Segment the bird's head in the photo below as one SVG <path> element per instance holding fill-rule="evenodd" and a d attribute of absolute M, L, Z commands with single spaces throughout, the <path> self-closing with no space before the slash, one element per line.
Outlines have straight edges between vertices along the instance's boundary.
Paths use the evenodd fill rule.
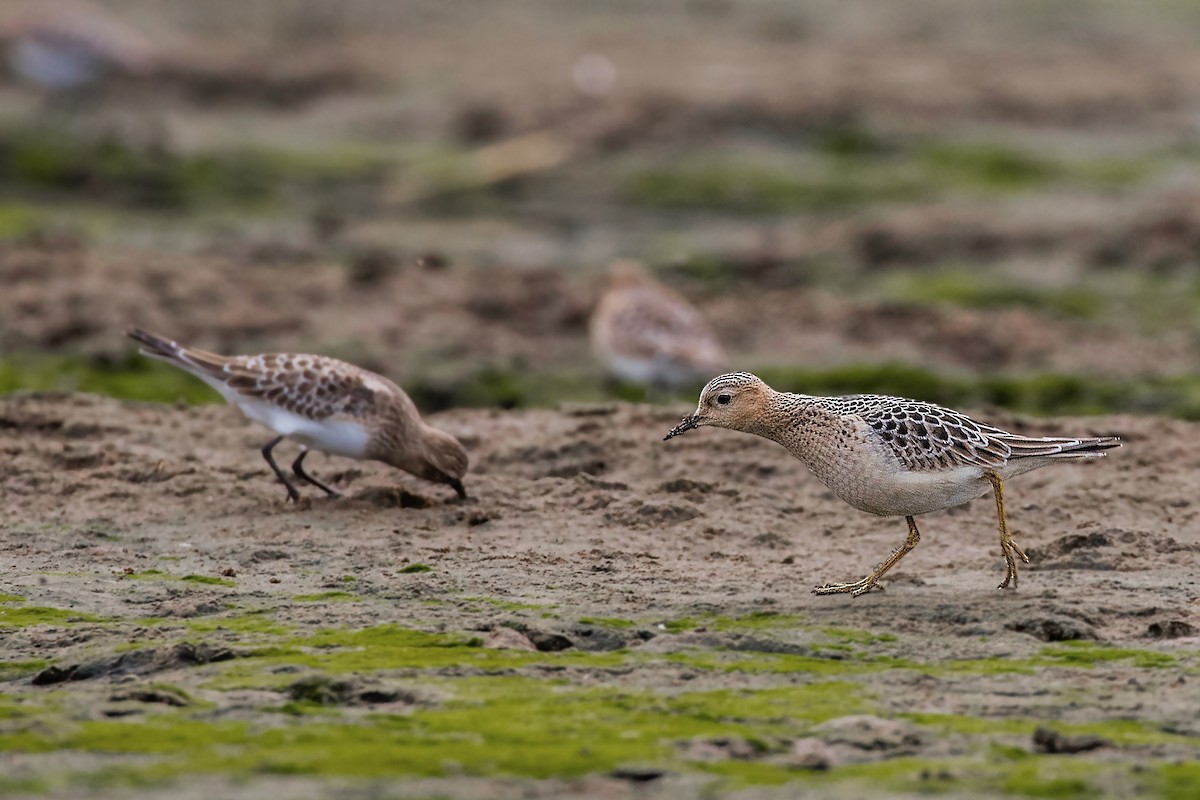
<path fill-rule="evenodd" d="M 750 432 L 761 419 L 769 404 L 772 391 L 761 379 L 751 373 L 729 373 L 714 378 L 702 390 L 696 412 L 687 417 L 664 437 L 664 441 L 701 426 L 712 426 Z"/>

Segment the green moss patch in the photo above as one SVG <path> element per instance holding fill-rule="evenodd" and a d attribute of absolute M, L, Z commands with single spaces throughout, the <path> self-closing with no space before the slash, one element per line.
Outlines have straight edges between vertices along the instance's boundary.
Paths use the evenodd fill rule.
<path fill-rule="evenodd" d="M 339 590 L 330 590 L 325 592 L 295 595 L 292 599 L 298 602 L 361 602 L 362 598 L 357 595 L 350 592 Z"/>
<path fill-rule="evenodd" d="M 276 636 L 285 636 L 291 634 L 292 627 L 275 621 L 263 613 L 249 613 L 239 615 L 193 620 L 187 622 L 187 629 L 199 633 L 206 633 L 222 630 L 240 633 L 260 634 Z"/>
<path fill-rule="evenodd" d="M 1072 641 L 1044 648 L 1038 653 L 1041 658 L 1054 665 L 1088 667 L 1115 661 L 1130 661 L 1132 665 L 1141 668 L 1158 668 L 1176 666 L 1179 660 L 1174 656 L 1154 651 L 1106 646 L 1092 642 Z"/>
<path fill-rule="evenodd" d="M 7 605 L 0 608 L 0 627 L 23 627 L 35 625 L 63 625 L 101 621 L 100 617 L 71 610 L 47 607 L 31 606 L 12 607 Z"/>
<path fill-rule="evenodd" d="M 528 603 L 517 601 L 502 600 L 497 598 L 479 597 L 468 597 L 461 600 L 465 603 L 482 603 L 495 608 L 510 611 L 539 611 L 552 608 L 557 608 L 557 604 L 546 604 Z"/>
<path fill-rule="evenodd" d="M 555 653 L 533 653 L 525 651 L 484 649 L 480 638 L 451 634 L 433 634 L 390 625 L 381 625 L 359 630 L 325 630 L 311 636 L 283 641 L 229 665 L 213 683 L 214 688 L 279 686 L 295 677 L 272 672 L 274 668 L 285 665 L 309 667 L 333 674 L 397 671 L 423 671 L 454 667 L 478 671 L 504 671 L 537 664 L 604 667 L 622 664 L 628 656 L 624 652 L 590 653 L 571 651 Z"/>
<path fill-rule="evenodd" d="M 461 679 L 442 686 L 451 695 L 433 706 L 417 708 L 411 714 L 373 714 L 354 723 L 331 721 L 328 717 L 301 715 L 285 727 L 213 720 L 185 710 L 139 718 L 77 722 L 52 732 L 37 726 L 17 733 L 0 733 L 0 748 L 20 752 L 45 752 L 59 748 L 98 753 L 154 755 L 166 760 L 141 769 L 131 766 L 129 777 L 145 780 L 198 772 L 233 774 L 265 773 L 359 777 L 435 777 L 448 774 L 525 776 L 530 778 L 571 777 L 610 770 L 625 764 L 657 764 L 682 768 L 677 746 L 696 737 L 738 737 L 753 740 L 794 735 L 812 723 L 856 706 L 854 686 L 842 683 L 821 683 L 757 692 L 693 692 L 666 698 L 645 690 L 585 689 L 562 683 L 507 677 Z"/>
<path fill-rule="evenodd" d="M 583 617 L 578 620 L 579 624 L 584 625 L 589 625 L 614 629 L 627 629 L 635 627 L 636 623 L 631 620 L 619 618 L 605 617 Z"/>
<path fill-rule="evenodd" d="M 127 206 L 180 211 L 206 206 L 263 207 L 290 191 L 321 188 L 327 191 L 335 184 L 366 186 L 378 181 L 388 162 L 369 153 L 332 150 L 322 153 L 295 152 L 263 147 L 228 148 L 199 153 L 184 152 L 157 144 L 143 144 L 113 136 L 83 135 L 57 127 L 23 126 L 0 130 L 0 183 L 48 196 L 69 193 L 73 201 L 82 198 Z"/>
<path fill-rule="evenodd" d="M 30 659 L 32 660 L 0 661 L 0 682 L 16 680 L 33 674 L 45 668 L 51 662 L 47 659 Z M 5 699 L 0 696 L 0 718 L 4 718 L 6 711 Z"/>
<path fill-rule="evenodd" d="M 0 360 L 0 394 L 21 390 L 32 391 L 79 391 L 133 400 L 196 404 L 222 402 L 220 395 L 197 378 L 166 364 L 135 355 L 113 363 L 104 363 L 80 357 L 64 356 L 12 356 Z"/>
<path fill-rule="evenodd" d="M 182 581 L 211 585 L 215 585 L 229 587 L 236 587 L 237 584 L 234 581 L 217 577 L 192 574 L 181 578 Z"/>

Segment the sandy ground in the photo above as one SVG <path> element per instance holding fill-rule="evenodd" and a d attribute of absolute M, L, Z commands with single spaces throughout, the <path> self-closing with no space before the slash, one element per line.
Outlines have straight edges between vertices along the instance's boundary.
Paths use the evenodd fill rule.
<path fill-rule="evenodd" d="M 470 500 L 381 466 L 313 455 L 306 466 L 347 495 L 288 504 L 257 451 L 270 436 L 227 407 L 140 404 L 80 394 L 0 395 L 0 796 L 589 798 L 1195 797 L 1200 780 L 1200 521 L 1196 520 L 1197 424 L 1154 417 L 1023 418 L 990 408 L 980 418 L 1021 433 L 1120 434 L 1127 446 L 1098 462 L 1046 468 L 1009 484 L 1010 525 L 1031 559 L 1016 590 L 996 590 L 1004 571 L 990 497 L 921 520 L 922 541 L 877 591 L 859 598 L 811 596 L 813 585 L 859 578 L 904 538 L 903 520 L 875 518 L 844 506 L 774 443 L 714 429 L 660 442 L 688 407 L 619 404 L 516 411 L 456 409 L 432 417 L 471 451 Z M 665 1 L 656 4 L 375 2 L 290 2 L 110 0 L 173 57 L 159 75 L 99 87 L 74 110 L 6 81 L 0 90 L 0 234 L 0 364 L 125 370 L 131 322 L 219 352 L 314 351 L 339 356 L 425 389 L 478 374 L 600 377 L 587 352 L 586 321 L 610 258 L 640 257 L 703 310 L 739 367 L 792 369 L 895 364 L 965 381 L 1049 373 L 1136 382 L 1196 374 L 1200 182 L 1195 145 L 1198 14 L 1185 3 L 907 1 L 903 3 Z M 388 166 L 368 179 L 289 184 L 265 206 L 236 197 L 147 209 L 147 176 L 83 173 L 77 185 L 32 178 L 3 159 L 27 144 L 29 124 L 181 160 L 257 146 L 295 163 L 343 164 L 384 153 Z M 626 190 L 639 169 L 750 162 L 805 181 L 840 163 L 820 142 L 861 136 L 860 168 L 926 179 L 931 193 L 831 207 L 659 207 L 635 204 Z M 573 153 L 559 168 L 420 203 L 404 191 L 491 146 L 538 131 Z M 949 273 L 1010 291 L 1013 300 L 920 292 Z M 611 93 L 584 94 L 575 71 L 600 57 L 617 71 Z M 950 146 L 975 164 L 968 175 L 931 171 L 925 146 Z M 1080 290 L 1102 299 L 1094 314 L 1061 309 Z M 1116 165 L 1134 177 L 1096 180 Z M 1035 178 L 1004 184 L 1009 168 Z"/>
<path fill-rule="evenodd" d="M 846 753 L 825 733 L 835 776 L 842 761 L 961 756 L 990 741 L 1031 749 L 1034 720 L 1052 725 L 1106 724 L 1133 718 L 1170 741 L 1113 744 L 1069 758 L 1150 770 L 1200 750 L 1196 680 L 1200 610 L 1194 566 L 1200 543 L 1194 508 L 1197 425 L 1128 417 L 999 422 L 1027 432 L 1119 433 L 1128 445 L 1103 461 L 1043 470 L 1010 483 L 1011 525 L 1031 558 L 1017 591 L 997 591 L 1002 570 L 990 497 L 922 520 L 924 539 L 879 591 L 860 598 L 811 596 L 812 585 L 860 576 L 903 538 L 902 520 L 874 518 L 842 505 L 777 445 L 747 436 L 707 429 L 664 444 L 659 439 L 685 409 L 617 405 L 530 412 L 460 411 L 437 415 L 433 422 L 463 439 L 472 453 L 468 501 L 385 467 L 314 456 L 308 467 L 348 494 L 334 501 L 312 495 L 291 507 L 256 452 L 265 435 L 225 405 L 186 409 L 66 395 L 10 396 L 0 402 L 0 449 L 3 453 L 0 540 L 6 588 L 32 606 L 70 610 L 59 622 L 0 629 L 6 663 L 48 659 L 63 668 L 142 648 L 181 642 L 242 652 L 262 638 L 235 625 L 248 608 L 299 632 L 387 623 L 430 631 L 486 633 L 501 624 L 516 625 L 535 638 L 561 634 L 578 650 L 640 654 L 644 658 L 618 670 L 578 667 L 564 673 L 572 684 L 650 688 L 669 695 L 682 687 L 737 690 L 812 680 L 802 667 L 772 675 L 663 665 L 667 654 L 806 653 L 831 629 L 861 631 L 867 655 L 940 665 L 1031 659 L 1057 640 L 1080 639 L 1107 655 L 1090 664 L 1032 668 L 1031 673 L 859 671 L 847 666 L 846 678 L 876 696 L 876 725 L 906 713 L 964 715 L 998 730 L 969 738 L 922 726 L 908 746 Z M 168 684 L 205 700 L 204 720 L 232 715 L 269 727 L 281 691 L 219 690 L 212 682 L 221 664 L 170 663 L 147 669 L 118 668 L 66 684 L 35 686 L 32 669 L 4 686 L 8 699 L 31 708 L 46 691 L 75 700 L 50 724 L 17 717 L 5 730 L 69 726 L 110 715 L 125 690 Z M 430 782 L 419 794 L 625 794 L 630 780 L 619 772 L 577 782 L 455 778 Z M 9 779 L 68 775 L 77 791 L 122 755 L 61 752 L 39 755 L 4 754 Z M 641 793 L 689 797 L 707 783 L 685 765 L 637 790 Z M 416 687 L 463 674 L 463 666 L 407 671 L 399 664 L 358 676 L 371 681 L 403 674 Z M 309 794 L 331 786 L 371 794 L 360 781 L 296 781 L 285 791 Z M 353 600 L 297 600 L 350 587 Z M 254 795 L 275 780 L 259 776 L 238 791 Z M 727 620 L 763 620 L 764 611 L 778 619 L 742 629 Z M 188 575 L 225 579 L 225 586 L 178 579 Z M 214 779 L 200 773 L 191 791 L 208 791 Z M 691 630 L 663 626 L 680 619 L 701 620 Z M 629 627 L 607 627 L 596 618 L 630 620 Z M 159 714 L 148 700 L 127 713 Z M 403 574 L 403 566 L 420 563 L 433 571 Z M 748 758 L 716 748 L 715 760 Z M 772 751 L 804 747 L 786 740 Z M 969 782 L 970 766 L 953 770 Z"/>

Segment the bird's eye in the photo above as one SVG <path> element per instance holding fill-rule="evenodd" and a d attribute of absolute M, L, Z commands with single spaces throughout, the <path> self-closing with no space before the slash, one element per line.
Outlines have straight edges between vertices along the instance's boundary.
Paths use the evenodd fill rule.
<path fill-rule="evenodd" d="M 732 398 L 730 394 L 720 394 L 717 398 L 717 402 L 722 405 L 726 405 L 730 403 Z"/>

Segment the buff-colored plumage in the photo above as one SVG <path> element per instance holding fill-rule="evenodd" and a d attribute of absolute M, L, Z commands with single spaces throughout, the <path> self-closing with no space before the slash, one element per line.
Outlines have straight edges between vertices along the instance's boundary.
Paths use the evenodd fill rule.
<path fill-rule="evenodd" d="M 13 9 L 0 18 L 0 39 L 4 42 L 10 67 L 22 79 L 51 92 L 80 89 L 96 83 L 110 75 L 144 75 L 154 70 L 161 58 L 151 43 L 124 20 L 100 6 L 79 1 L 39 0 Z"/>
<path fill-rule="evenodd" d="M 1098 457 L 1121 443 L 1116 437 L 1085 438 L 1029 437 L 1010 433 L 934 404 L 886 396 L 820 397 L 777 392 L 750 373 L 732 373 L 715 378 L 703 389 L 697 410 L 667 435 L 668 439 L 697 427 L 711 425 L 759 435 L 782 444 L 840 498 L 858 509 L 879 515 L 908 517 L 909 539 L 887 561 L 860 582 L 819 586 L 817 593 L 849 592 L 855 595 L 866 592 L 920 540 L 913 516 L 956 506 L 995 490 L 1002 548 L 1009 569 L 1001 588 L 1017 582 L 1016 559 L 1029 561 L 1008 532 L 1001 487 L 1006 479 L 1063 460 Z"/>
<path fill-rule="evenodd" d="M 301 463 L 308 449 L 349 457 L 384 462 L 423 478 L 449 485 L 465 498 L 461 481 L 469 461 L 464 447 L 451 436 L 424 423 L 409 396 L 389 379 L 334 358 L 301 354 L 271 354 L 227 357 L 190 348 L 134 327 L 127 334 L 143 345 L 142 354 L 172 363 L 205 381 L 245 414 L 279 434 L 263 451 L 264 457 L 287 488 L 290 499 L 298 499 L 298 491 L 273 461 L 270 450 L 284 437 L 295 441 L 305 448 L 293 466 L 294 474 L 333 495 L 335 491 L 306 474 Z"/>
<path fill-rule="evenodd" d="M 650 276 L 639 264 L 631 261 L 616 261 L 610 269 L 609 284 L 598 302 L 590 322 L 590 334 L 593 351 L 608 373 L 621 381 L 664 389 L 677 388 L 708 379 L 725 367 L 726 357 L 717 339 L 701 314 L 682 297 Z"/>

